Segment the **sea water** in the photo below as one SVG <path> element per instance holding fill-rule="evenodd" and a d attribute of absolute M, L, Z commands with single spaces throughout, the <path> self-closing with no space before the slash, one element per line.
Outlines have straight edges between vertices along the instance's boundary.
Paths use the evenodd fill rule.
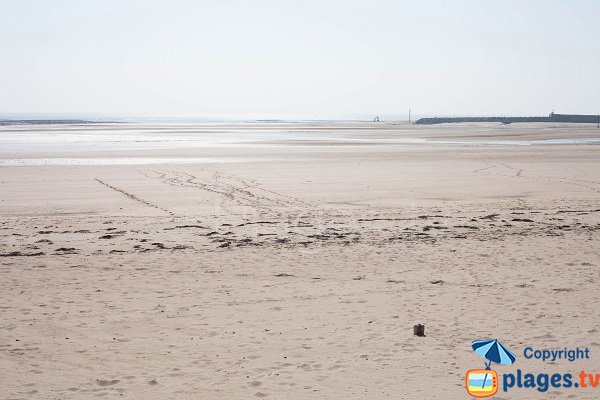
<path fill-rule="evenodd" d="M 135 156 L 135 152 L 142 150 L 222 148 L 254 148 L 312 146 L 496 146 L 589 145 L 600 144 L 600 137 L 582 137 L 533 140 L 449 139 L 427 139 L 417 130 L 404 127 L 373 128 L 359 125 L 330 123 L 324 124 L 288 124 L 217 123 L 196 125 L 175 124 L 150 125 L 128 124 L 37 125 L 3 126 L 0 130 L 0 166 L 81 165 L 189 164 L 235 162 L 260 162 L 261 158 L 237 157 L 199 157 L 179 156 L 159 157 Z M 92 152 L 107 152 L 110 156 L 94 156 Z"/>

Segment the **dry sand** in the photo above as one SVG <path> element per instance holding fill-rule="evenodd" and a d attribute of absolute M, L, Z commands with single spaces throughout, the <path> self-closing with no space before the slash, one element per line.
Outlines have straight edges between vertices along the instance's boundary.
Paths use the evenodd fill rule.
<path fill-rule="evenodd" d="M 484 146 L 439 144 L 382 145 L 378 140 L 402 137 L 466 140 L 532 140 L 600 136 L 596 126 L 490 125 L 418 127 L 401 124 L 296 124 L 294 141 L 267 138 L 259 145 L 79 152 L 67 147 L 60 154 L 3 152 L 3 160 L 38 157 L 212 157 L 221 163 L 160 163 L 152 165 L 77 165 L 1 166 L 0 176 L 0 399 L 85 399 L 97 397 L 135 399 L 467 399 L 463 380 L 468 369 L 483 367 L 483 361 L 469 347 L 473 339 L 497 338 L 517 354 L 517 365 L 495 367 L 500 374 L 513 371 L 577 373 L 583 368 L 600 374 L 599 300 L 600 232 L 600 147 L 593 145 Z M 522 357 L 525 346 L 540 348 L 590 347 L 591 360 L 550 364 Z M 524 388 L 498 394 L 495 399 L 598 398 L 600 389 L 551 389 L 546 394 Z M 425 323 L 427 337 L 412 336 L 412 326 Z M 325 132 L 330 139 L 302 138 L 302 132 Z M 273 125 L 251 125 L 259 131 Z"/>

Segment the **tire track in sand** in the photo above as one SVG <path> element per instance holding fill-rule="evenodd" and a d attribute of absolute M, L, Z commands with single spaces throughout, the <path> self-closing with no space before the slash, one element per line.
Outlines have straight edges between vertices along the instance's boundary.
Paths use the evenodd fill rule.
<path fill-rule="evenodd" d="M 103 181 L 95 177 L 95 181 L 96 181 L 108 188 L 124 195 L 130 199 L 138 202 L 150 207 L 160 210 L 169 214 L 170 216 L 174 214 L 170 211 L 140 198 L 122 189 L 118 188 Z"/>
<path fill-rule="evenodd" d="M 179 171 L 173 171 L 165 172 L 152 170 L 152 172 L 156 176 L 145 175 L 150 178 L 159 179 L 162 183 L 174 186 L 188 187 L 198 189 L 216 194 L 221 196 L 225 199 L 242 206 L 252 207 L 261 210 L 269 211 L 276 207 L 280 207 L 285 208 L 289 207 L 306 209 L 313 206 L 309 203 L 301 200 L 292 196 L 285 195 L 262 187 L 259 182 L 245 180 L 232 175 L 227 175 L 217 171 L 203 171 L 206 176 L 202 177 Z"/>

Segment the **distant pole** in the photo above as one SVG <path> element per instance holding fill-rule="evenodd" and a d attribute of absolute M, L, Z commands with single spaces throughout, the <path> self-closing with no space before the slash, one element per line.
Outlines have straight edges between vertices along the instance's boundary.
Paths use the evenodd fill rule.
<path fill-rule="evenodd" d="M 408 121 L 410 125 L 411 122 L 411 110 L 409 107 L 409 112 L 408 114 L 409 116 Z"/>

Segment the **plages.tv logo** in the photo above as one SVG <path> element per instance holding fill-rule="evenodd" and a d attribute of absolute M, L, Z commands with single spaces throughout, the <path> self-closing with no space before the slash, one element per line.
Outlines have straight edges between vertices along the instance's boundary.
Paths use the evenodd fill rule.
<path fill-rule="evenodd" d="M 513 364 L 516 360 L 516 356 L 496 339 L 494 340 L 476 340 L 472 342 L 472 347 L 476 354 L 486 359 L 485 365 L 485 369 L 473 369 L 468 371 L 466 375 L 466 388 L 469 395 L 479 398 L 484 398 L 492 396 L 497 393 L 499 385 L 497 372 L 491 369 L 491 363 L 502 364 Z"/>

